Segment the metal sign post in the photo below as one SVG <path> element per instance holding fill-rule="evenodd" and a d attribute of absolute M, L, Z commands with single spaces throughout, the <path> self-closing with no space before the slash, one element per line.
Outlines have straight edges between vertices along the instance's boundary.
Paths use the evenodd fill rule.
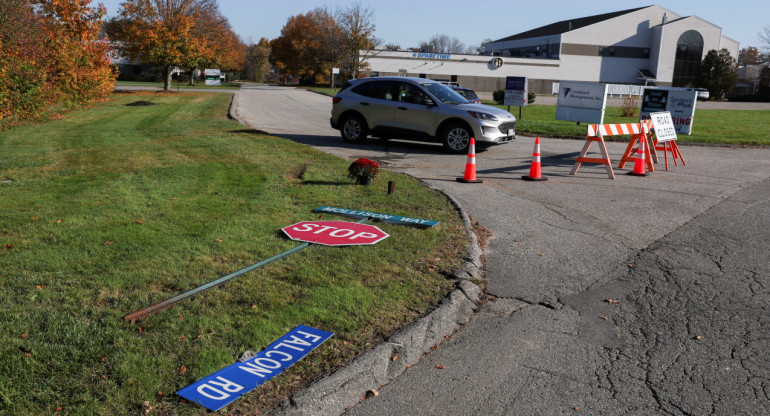
<path fill-rule="evenodd" d="M 234 278 L 281 259 L 304 249 L 313 244 L 342 246 L 349 245 L 369 245 L 374 244 L 388 237 L 388 234 L 376 227 L 369 225 L 363 225 L 371 220 L 375 219 L 396 224 L 411 225 L 422 227 L 431 227 L 439 223 L 436 221 L 374 213 L 365 211 L 350 210 L 330 207 L 321 207 L 312 211 L 317 212 L 331 212 L 343 214 L 349 213 L 361 219 L 355 223 L 340 221 L 308 221 L 299 223 L 283 228 L 284 233 L 292 239 L 306 242 L 300 245 L 220 278 L 137 311 L 125 316 L 123 320 L 133 323 L 155 313 L 169 308 L 181 301 L 225 283 Z"/>

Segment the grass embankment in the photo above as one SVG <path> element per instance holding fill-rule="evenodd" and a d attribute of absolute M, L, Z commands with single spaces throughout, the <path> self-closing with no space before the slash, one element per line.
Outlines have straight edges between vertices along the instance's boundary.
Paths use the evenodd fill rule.
<path fill-rule="evenodd" d="M 456 267 L 467 242 L 462 224 L 448 200 L 411 178 L 385 171 L 368 187 L 353 185 L 346 177 L 348 162 L 284 139 L 258 133 L 226 119 L 229 94 L 115 94 L 110 102 L 72 112 L 63 119 L 8 129 L 0 139 L 0 306 L 0 413 L 11 415 L 54 414 L 207 414 L 203 407 L 182 401 L 175 391 L 234 362 L 246 350 L 257 351 L 300 323 L 337 333 L 334 338 L 280 376 L 236 402 L 237 409 L 266 409 L 307 382 L 345 362 L 434 305 L 452 286 L 444 276 Z M 335 248 L 315 246 L 239 278 L 135 324 L 124 322 L 124 315 L 220 277 L 300 244 L 284 237 L 279 229 L 297 222 L 320 217 L 310 211 L 322 204 L 412 216 L 442 221 L 434 230 L 379 224 L 391 237 L 376 245 Z M 397 180 L 397 193 L 387 196 L 385 183 Z M 154 102 L 156 106 L 125 106 L 139 100 Z M 345 219 L 327 214 L 324 219 Z"/>

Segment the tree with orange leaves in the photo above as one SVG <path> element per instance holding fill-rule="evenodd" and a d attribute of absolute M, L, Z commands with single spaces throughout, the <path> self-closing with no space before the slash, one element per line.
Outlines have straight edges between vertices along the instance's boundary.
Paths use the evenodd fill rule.
<path fill-rule="evenodd" d="M 67 105 L 87 103 L 104 96 L 112 90 L 115 77 L 108 58 L 109 46 L 107 42 L 99 38 L 104 8 L 100 5 L 95 8 L 89 6 L 90 0 L 3 0 L 0 4 L 0 119 L 13 115 L 23 119 L 34 119 L 44 113 L 47 108 L 58 103 Z"/>
<path fill-rule="evenodd" d="M 229 51 L 240 47 L 229 42 L 229 33 L 233 35 L 226 18 L 220 14 L 216 0 L 127 0 L 122 3 L 118 16 L 110 20 L 106 26 L 106 31 L 115 42 L 114 47 L 125 57 L 145 63 L 164 67 L 164 90 L 170 89 L 172 71 L 175 67 L 186 68 L 200 68 L 206 65 L 219 63 Z M 226 51 L 221 48 L 222 43 L 228 46 Z"/>

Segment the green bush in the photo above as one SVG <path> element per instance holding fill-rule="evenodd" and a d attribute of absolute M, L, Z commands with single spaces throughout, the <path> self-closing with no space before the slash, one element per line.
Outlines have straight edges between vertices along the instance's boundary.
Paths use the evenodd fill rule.
<path fill-rule="evenodd" d="M 505 92 L 504 88 L 499 90 L 493 92 L 493 100 L 498 104 L 503 104 L 505 96 Z"/>

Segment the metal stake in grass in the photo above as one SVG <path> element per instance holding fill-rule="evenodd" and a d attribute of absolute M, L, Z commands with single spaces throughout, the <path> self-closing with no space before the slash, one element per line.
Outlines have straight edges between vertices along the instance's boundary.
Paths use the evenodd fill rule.
<path fill-rule="evenodd" d="M 276 261 L 309 247 L 312 243 L 305 242 L 305 243 L 249 266 L 215 280 L 182 293 L 160 302 L 154 304 L 125 316 L 124 321 L 133 323 L 150 315 L 172 307 L 175 304 L 183 300 L 218 286 L 234 278 Z M 369 222 L 371 218 L 365 218 L 356 222 L 363 224 Z"/>

